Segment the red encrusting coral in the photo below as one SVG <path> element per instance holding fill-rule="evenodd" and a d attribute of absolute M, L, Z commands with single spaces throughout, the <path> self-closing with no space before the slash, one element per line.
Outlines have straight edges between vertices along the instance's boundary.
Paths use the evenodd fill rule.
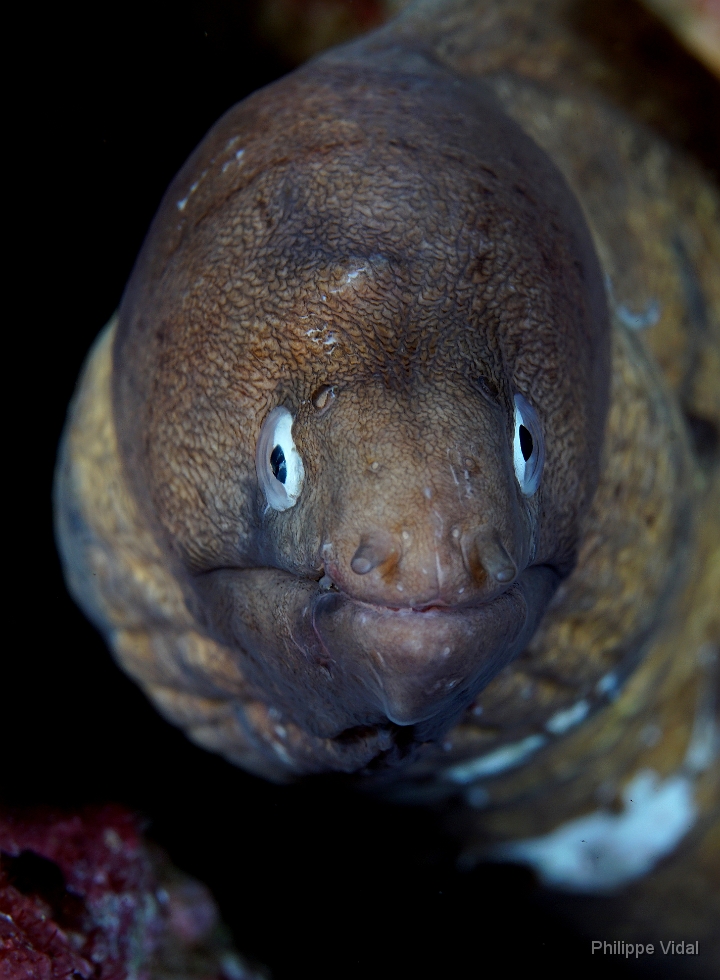
<path fill-rule="evenodd" d="M 122 806 L 108 805 L 67 812 L 45 808 L 0 810 L 0 979 L 7 980 L 146 980 L 159 975 L 215 980 L 257 980 L 258 976 L 233 951 L 221 927 L 213 899 L 205 886 L 175 870 L 162 852 L 143 841 L 139 818 Z"/>
<path fill-rule="evenodd" d="M 153 876 L 150 858 L 142 846 L 136 817 L 116 805 L 83 810 L 69 815 L 52 810 L 0 811 L 0 917 L 0 978 L 23 977 L 62 980 L 76 976 L 106 980 L 124 980 L 132 963 L 149 959 L 161 930 L 161 911 L 153 893 Z"/>

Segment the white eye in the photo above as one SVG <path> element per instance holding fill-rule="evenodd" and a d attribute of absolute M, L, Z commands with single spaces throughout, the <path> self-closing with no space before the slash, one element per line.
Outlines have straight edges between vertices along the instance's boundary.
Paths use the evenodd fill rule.
<path fill-rule="evenodd" d="M 256 454 L 256 467 L 258 479 L 269 506 L 274 510 L 283 511 L 293 507 L 301 492 L 304 475 L 304 469 L 302 460 L 296 449 L 292 436 L 293 415 L 285 408 L 279 405 L 269 413 L 264 422 L 258 440 Z"/>
<path fill-rule="evenodd" d="M 545 453 L 543 435 L 536 412 L 527 400 L 521 394 L 515 394 L 514 399 L 515 416 L 514 423 L 513 458 L 515 471 L 522 493 L 530 497 L 538 489 L 543 469 Z"/>

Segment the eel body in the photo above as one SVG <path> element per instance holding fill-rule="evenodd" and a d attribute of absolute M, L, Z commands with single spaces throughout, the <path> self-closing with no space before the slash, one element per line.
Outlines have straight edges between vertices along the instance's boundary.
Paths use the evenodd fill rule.
<path fill-rule="evenodd" d="M 64 435 L 56 479 L 57 535 L 71 592 L 104 634 L 118 662 L 190 739 L 255 773 L 280 782 L 310 773 L 343 772 L 389 798 L 442 807 L 469 863 L 490 858 L 529 863 L 548 886 L 575 894 L 566 911 L 625 942 L 697 941 L 702 953 L 674 957 L 674 969 L 709 978 L 720 964 L 720 766 L 718 760 L 720 505 L 720 252 L 717 188 L 699 166 L 613 98 L 607 65 L 576 36 L 570 2 L 418 2 L 377 33 L 319 58 L 232 108 L 214 127 L 170 185 L 118 310 L 88 358 Z"/>

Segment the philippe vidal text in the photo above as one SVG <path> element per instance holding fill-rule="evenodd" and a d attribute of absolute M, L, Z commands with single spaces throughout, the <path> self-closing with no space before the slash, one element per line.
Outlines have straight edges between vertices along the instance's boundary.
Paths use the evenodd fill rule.
<path fill-rule="evenodd" d="M 599 954 L 604 955 L 620 955 L 626 958 L 633 957 L 637 958 L 642 955 L 653 955 L 656 951 L 666 955 L 699 955 L 699 941 L 691 942 L 670 940 L 666 942 L 660 941 L 657 950 L 655 944 L 629 943 L 621 940 L 611 941 L 592 940 L 591 945 L 591 955 Z"/>

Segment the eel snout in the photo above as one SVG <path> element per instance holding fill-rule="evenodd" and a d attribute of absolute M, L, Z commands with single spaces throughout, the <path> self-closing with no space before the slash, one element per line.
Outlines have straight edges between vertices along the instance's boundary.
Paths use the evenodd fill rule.
<path fill-rule="evenodd" d="M 324 572 L 312 611 L 312 634 L 305 644 L 308 651 L 317 643 L 325 662 L 347 679 L 342 703 L 354 706 L 355 716 L 384 719 L 401 726 L 421 725 L 423 739 L 443 732 L 474 695 L 523 648 L 542 614 L 557 580 L 549 569 L 528 568 L 531 528 L 508 485 L 502 494 L 495 485 L 502 465 L 482 467 L 495 476 L 484 484 L 479 474 L 474 497 L 458 497 L 452 479 L 442 485 L 440 455 L 413 468 L 405 457 L 400 467 L 387 466 L 386 478 L 395 488 L 395 494 L 365 495 L 359 480 L 355 492 L 345 491 L 354 502 L 342 512 L 321 549 Z"/>
<path fill-rule="evenodd" d="M 517 567 L 495 530 L 483 527 L 479 530 L 467 532 L 461 535 L 458 529 L 453 529 L 453 535 L 460 545 L 464 567 L 473 578 L 481 580 L 487 576 L 494 581 L 503 584 L 512 582 L 517 574 Z M 401 542 L 386 533 L 371 532 L 363 535 L 350 563 L 352 571 L 358 575 L 365 575 L 377 568 L 391 562 L 397 563 L 402 552 Z"/>
<path fill-rule="evenodd" d="M 340 392 L 327 419 L 334 427 L 318 433 L 315 445 L 310 443 L 302 423 L 293 428 L 314 472 L 306 482 L 307 501 L 266 525 L 266 541 L 278 564 L 292 570 L 292 560 L 301 552 L 307 565 L 323 569 L 323 581 L 356 600 L 379 607 L 406 608 L 477 606 L 491 602 L 509 588 L 533 559 L 533 543 L 538 522 L 536 501 L 524 496 L 511 463 L 513 432 L 506 414 L 471 393 L 462 403 L 445 392 L 442 384 L 426 382 L 416 396 L 381 386 L 357 385 Z"/>
<path fill-rule="evenodd" d="M 359 543 L 348 563 L 342 558 L 324 562 L 324 583 L 337 585 L 352 595 L 377 605 L 416 608 L 480 604 L 490 601 L 506 590 L 517 578 L 519 566 L 529 551 L 517 534 L 505 545 L 502 534 L 492 525 L 484 524 L 463 529 L 456 524 L 439 533 L 433 528 L 417 528 L 412 530 L 405 527 L 398 533 L 375 529 L 360 534 Z"/>

